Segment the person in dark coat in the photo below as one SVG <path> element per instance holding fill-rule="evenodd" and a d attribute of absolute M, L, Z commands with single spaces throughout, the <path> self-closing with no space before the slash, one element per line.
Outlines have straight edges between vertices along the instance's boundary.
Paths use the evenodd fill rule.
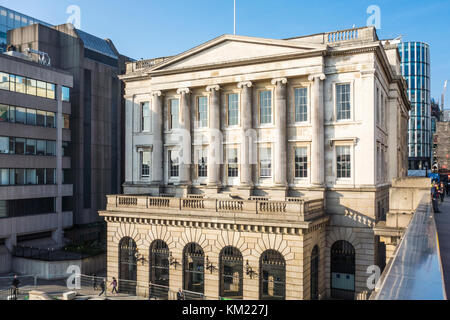
<path fill-rule="evenodd" d="M 105 294 L 106 288 L 106 281 L 107 280 L 103 279 L 100 284 L 101 291 L 99 295 L 100 297 L 104 292 Z"/>
<path fill-rule="evenodd" d="M 14 299 L 17 299 L 18 288 L 20 284 L 20 281 L 17 276 L 18 275 L 14 275 L 14 278 L 12 282 L 13 292 Z"/>
<path fill-rule="evenodd" d="M 440 212 L 438 206 L 438 200 L 440 196 L 439 197 L 438 187 L 437 183 L 434 182 L 432 185 L 431 190 L 431 195 L 433 207 L 433 209 L 435 213 L 439 213 Z"/>
<path fill-rule="evenodd" d="M 184 295 L 181 289 L 179 289 L 179 291 L 177 293 L 177 300 L 184 300 Z"/>

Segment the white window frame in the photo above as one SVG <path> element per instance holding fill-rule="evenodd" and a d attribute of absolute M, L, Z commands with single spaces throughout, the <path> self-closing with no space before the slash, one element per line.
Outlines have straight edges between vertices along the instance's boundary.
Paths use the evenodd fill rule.
<path fill-rule="evenodd" d="M 151 181 L 152 177 L 152 172 L 153 160 L 152 158 L 153 154 L 151 148 L 138 148 L 139 158 L 139 175 L 140 181 L 144 181 L 146 182 Z M 143 161 L 144 153 L 149 153 L 149 162 L 150 160 L 149 167 L 149 172 L 148 176 L 144 176 L 143 173 L 143 165 L 144 165 Z"/>
<path fill-rule="evenodd" d="M 334 121 L 339 123 L 344 122 L 350 122 L 354 121 L 355 110 L 354 109 L 354 81 L 352 80 L 347 80 L 349 81 L 344 81 L 334 82 L 333 84 L 334 116 Z M 342 119 L 338 120 L 338 107 L 337 90 L 337 86 L 340 85 L 344 85 L 349 83 L 350 87 L 350 118 L 348 119 Z"/>
<path fill-rule="evenodd" d="M 259 128 L 272 127 L 274 126 L 275 120 L 275 116 L 274 95 L 274 88 L 272 87 L 268 87 L 264 88 L 261 88 L 256 90 L 257 96 L 257 118 L 258 116 L 257 122 L 259 126 Z M 271 92 L 271 122 L 269 123 L 261 123 L 261 93 L 266 91 Z"/>

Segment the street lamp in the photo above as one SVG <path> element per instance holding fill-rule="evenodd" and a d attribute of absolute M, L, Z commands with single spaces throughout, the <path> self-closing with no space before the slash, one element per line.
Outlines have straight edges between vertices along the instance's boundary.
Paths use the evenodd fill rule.
<path fill-rule="evenodd" d="M 247 276 L 249 276 L 252 280 L 254 276 L 256 276 L 257 273 L 255 272 L 249 264 L 249 262 L 247 259 L 246 266 L 246 272 Z"/>

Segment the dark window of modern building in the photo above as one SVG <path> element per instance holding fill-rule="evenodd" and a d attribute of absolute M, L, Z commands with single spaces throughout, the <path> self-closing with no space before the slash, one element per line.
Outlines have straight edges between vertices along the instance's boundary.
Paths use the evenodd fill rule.
<path fill-rule="evenodd" d="M 267 250 L 261 255 L 260 262 L 260 293 L 259 300 L 285 300 L 286 290 L 286 263 L 284 257 L 278 252 L 274 250 Z"/>
<path fill-rule="evenodd" d="M 136 243 L 132 238 L 126 237 L 120 241 L 119 246 L 119 279 L 118 288 L 119 292 L 127 294 L 136 295 L 137 267 L 137 257 L 136 259 L 137 247 Z"/>
<path fill-rule="evenodd" d="M 62 101 L 69 102 L 70 102 L 70 88 L 62 86 Z"/>
<path fill-rule="evenodd" d="M 55 93 L 55 84 L 28 78 L 22 76 L 10 74 L 4 72 L 0 72 L 0 89 L 7 90 L 14 92 L 26 94 L 46 98 L 54 100 L 56 96 Z"/>
<path fill-rule="evenodd" d="M 18 243 L 30 241 L 35 240 L 50 238 L 52 237 L 52 232 L 50 231 L 46 232 L 44 232 L 29 234 L 25 235 L 17 236 L 17 241 Z"/>
<path fill-rule="evenodd" d="M 69 212 L 73 211 L 73 197 L 62 197 L 62 212 Z"/>
<path fill-rule="evenodd" d="M 204 252 L 202 248 L 198 244 L 194 243 L 190 243 L 184 248 L 183 255 L 183 289 L 189 291 L 202 294 L 204 293 L 204 265 L 205 261 Z"/>
<path fill-rule="evenodd" d="M 337 299 L 353 300 L 355 292 L 355 249 L 348 241 L 336 241 L 331 248 L 331 297 Z"/>
<path fill-rule="evenodd" d="M 235 300 L 243 300 L 243 257 L 241 253 L 237 248 L 233 247 L 226 247 L 221 251 L 219 264 L 220 266 L 220 296 L 222 297 L 229 298 Z"/>
<path fill-rule="evenodd" d="M 0 218 L 7 218 L 37 215 L 44 214 L 48 214 L 55 213 L 55 198 L 38 198 L 34 199 L 7 200 L 0 200 Z"/>
<path fill-rule="evenodd" d="M 170 254 L 169 249 L 167 245 L 164 241 L 160 240 L 156 240 L 151 244 L 150 249 L 150 269 L 149 267 L 150 275 L 150 281 L 152 285 L 150 287 L 150 297 L 160 298 L 159 299 L 168 297 L 169 287 L 169 258 Z"/>

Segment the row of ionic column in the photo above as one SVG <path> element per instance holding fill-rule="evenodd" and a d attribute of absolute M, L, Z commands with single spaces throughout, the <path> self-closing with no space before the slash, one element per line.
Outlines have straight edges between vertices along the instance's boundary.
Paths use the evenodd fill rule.
<path fill-rule="evenodd" d="M 274 87 L 274 107 L 275 123 L 273 147 L 274 153 L 274 169 L 273 173 L 275 187 L 287 187 L 287 167 L 288 163 L 287 154 L 288 150 L 287 137 L 287 78 L 272 79 Z M 241 187 L 253 187 L 252 163 L 256 163 L 257 155 L 253 153 L 259 149 L 252 144 L 257 143 L 251 133 L 254 128 L 253 120 L 254 107 L 258 102 L 253 100 L 253 83 L 248 81 L 238 83 L 238 88 L 241 89 L 240 102 L 241 131 L 242 135 L 241 144 L 240 171 Z M 323 98 L 323 85 L 324 75 L 309 76 L 309 80 L 313 81 L 311 105 L 312 140 L 311 145 L 311 181 L 314 186 L 322 186 L 324 182 L 324 121 Z M 220 85 L 213 85 L 206 88 L 209 93 L 209 139 L 210 145 L 208 151 L 208 185 L 213 187 L 221 185 L 220 164 L 224 161 L 222 156 L 223 150 L 222 135 L 220 130 L 221 116 Z M 153 184 L 163 184 L 164 179 L 163 168 L 164 155 L 163 118 L 163 95 L 161 91 L 154 91 L 152 95 L 152 109 L 154 116 L 152 125 L 154 129 L 153 138 Z M 183 137 L 181 148 L 182 155 L 186 155 L 189 159 L 180 163 L 180 185 L 191 185 L 191 158 L 192 150 L 190 121 L 191 117 L 190 88 L 183 88 L 176 91 L 180 96 L 180 131 L 190 137 Z"/>

